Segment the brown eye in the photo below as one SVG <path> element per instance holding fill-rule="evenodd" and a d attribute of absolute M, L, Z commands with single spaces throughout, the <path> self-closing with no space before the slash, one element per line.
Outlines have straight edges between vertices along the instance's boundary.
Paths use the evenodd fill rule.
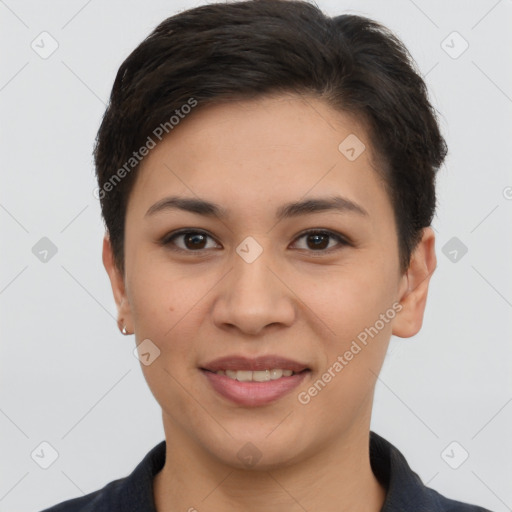
<path fill-rule="evenodd" d="M 183 235 L 183 239 L 185 246 L 189 249 L 204 249 L 205 242 L 206 240 L 206 236 L 200 233 L 191 233 Z"/>
<path fill-rule="evenodd" d="M 175 246 L 175 250 L 187 252 L 198 252 L 212 247 L 207 245 L 208 239 L 214 239 L 205 232 L 189 230 L 190 231 L 182 231 L 163 238 L 162 244 L 166 246 L 171 245 Z"/>
<path fill-rule="evenodd" d="M 302 234 L 297 240 L 306 239 L 306 247 L 298 247 L 315 252 L 329 252 L 334 247 L 329 245 L 332 240 L 336 241 L 338 246 L 350 245 L 343 237 L 336 233 L 329 231 L 316 231 L 312 230 Z"/>
<path fill-rule="evenodd" d="M 316 249 L 324 249 L 328 247 L 329 243 L 329 235 L 322 233 L 318 234 L 311 234 L 307 235 L 307 241 L 312 243 L 309 246 L 309 248 Z"/>

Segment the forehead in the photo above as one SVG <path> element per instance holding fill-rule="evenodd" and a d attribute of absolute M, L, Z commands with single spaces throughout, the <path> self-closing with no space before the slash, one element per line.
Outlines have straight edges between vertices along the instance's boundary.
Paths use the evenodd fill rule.
<path fill-rule="evenodd" d="M 250 208 L 253 213 L 266 210 L 270 206 L 294 201 L 310 196 L 341 195 L 361 205 L 367 210 L 392 209 L 380 176 L 374 167 L 372 152 L 364 127 L 354 116 L 334 110 L 323 101 L 316 98 L 285 95 L 204 106 L 199 108 L 187 117 L 145 157 L 140 167 L 132 195 L 136 204 L 142 203 L 149 208 L 152 204 L 168 195 L 196 196 L 222 204 L 227 213 L 238 208 Z"/>

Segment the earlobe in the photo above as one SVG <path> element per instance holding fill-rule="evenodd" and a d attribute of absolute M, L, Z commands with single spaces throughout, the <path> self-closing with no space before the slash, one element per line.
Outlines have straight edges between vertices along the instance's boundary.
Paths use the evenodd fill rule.
<path fill-rule="evenodd" d="M 399 299 L 402 308 L 400 312 L 394 320 L 393 325 L 392 334 L 399 337 L 405 338 L 413 336 L 421 329 L 427 298 L 430 279 L 436 267 L 437 261 L 435 251 L 435 235 L 431 227 L 424 228 L 422 238 L 413 252 L 408 270 L 404 275 L 400 286 Z"/>
<path fill-rule="evenodd" d="M 115 263 L 112 247 L 109 236 L 107 231 L 103 240 L 102 261 L 109 277 L 114 298 L 118 312 L 118 325 L 120 330 L 122 331 L 124 327 L 129 331 L 134 331 L 131 327 L 132 324 L 131 311 L 128 299 L 126 293 L 124 278 L 120 271 Z"/>

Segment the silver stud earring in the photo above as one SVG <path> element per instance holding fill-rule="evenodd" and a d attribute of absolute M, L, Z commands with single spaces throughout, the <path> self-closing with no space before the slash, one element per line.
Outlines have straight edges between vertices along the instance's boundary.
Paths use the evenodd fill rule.
<path fill-rule="evenodd" d="M 126 329 L 126 327 L 127 326 L 123 325 L 122 332 L 123 335 L 127 335 L 128 333 Z"/>

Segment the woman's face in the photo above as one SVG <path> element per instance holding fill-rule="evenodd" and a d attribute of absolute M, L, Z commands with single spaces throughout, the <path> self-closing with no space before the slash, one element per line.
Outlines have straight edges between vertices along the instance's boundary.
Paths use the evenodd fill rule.
<path fill-rule="evenodd" d="M 126 217 L 124 281 L 112 266 L 109 242 L 105 241 L 105 259 L 122 319 L 143 349 L 142 369 L 152 392 L 162 408 L 167 441 L 177 440 L 197 453 L 240 468 L 250 459 L 264 467 L 299 461 L 331 448 L 342 439 L 368 431 L 374 387 L 392 333 L 405 337 L 419 330 L 424 304 L 399 304 L 411 287 L 408 275 L 400 273 L 397 235 L 392 206 L 381 179 L 370 164 L 371 150 L 365 130 L 349 116 L 335 111 L 319 99 L 280 96 L 206 107 L 193 112 L 144 158 L 129 200 Z M 288 206 L 313 200 L 333 203 L 331 208 Z M 164 203 L 167 198 L 197 200 L 195 211 L 184 202 Z M 210 206 L 197 206 L 201 202 L 215 203 L 219 211 Z"/>

